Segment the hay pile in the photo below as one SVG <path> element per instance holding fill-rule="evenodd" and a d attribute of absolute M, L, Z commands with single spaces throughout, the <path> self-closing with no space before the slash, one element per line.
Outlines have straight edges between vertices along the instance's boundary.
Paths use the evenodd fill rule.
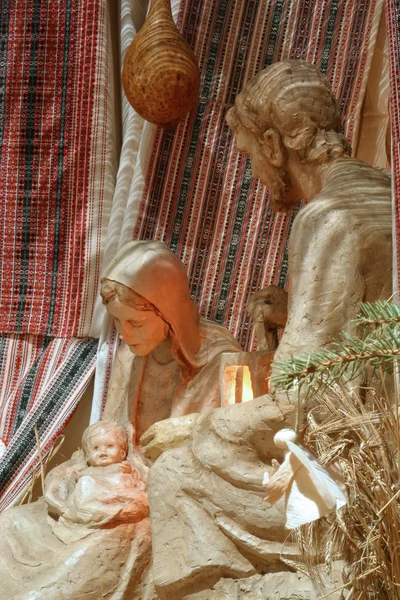
<path fill-rule="evenodd" d="M 310 569 L 310 575 L 318 582 L 320 575 L 314 567 L 324 555 L 328 567 L 338 554 L 345 558 L 346 566 L 343 576 L 346 585 L 341 595 L 348 600 L 400 600 L 400 469 L 399 465 L 400 431 L 398 415 L 398 398 L 388 393 L 384 385 L 380 394 L 375 389 L 363 390 L 362 396 L 357 396 L 342 385 L 336 384 L 322 390 L 318 395 L 319 406 L 309 412 L 303 443 L 313 451 L 323 465 L 340 468 L 349 497 L 348 505 L 332 516 L 302 528 L 297 533 L 304 557 Z"/>

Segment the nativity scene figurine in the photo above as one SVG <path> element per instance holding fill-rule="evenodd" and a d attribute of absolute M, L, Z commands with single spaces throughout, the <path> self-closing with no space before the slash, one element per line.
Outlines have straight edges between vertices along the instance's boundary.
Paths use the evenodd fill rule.
<path fill-rule="evenodd" d="M 127 593 L 135 593 L 147 564 L 151 541 L 148 513 L 148 503 L 144 476 L 126 459 L 128 451 L 128 432 L 116 422 L 100 421 L 85 430 L 82 441 L 83 450 L 76 451 L 72 458 L 50 471 L 45 482 L 44 498 L 34 503 L 13 508 L 0 515 L 0 528 L 3 538 L 0 554 L 0 577 L 3 591 L 7 590 L 9 600 L 50 600 L 86 598 L 92 600 L 102 597 L 117 600 Z"/>
<path fill-rule="evenodd" d="M 250 156 L 253 176 L 258 177 L 268 188 L 274 210 L 286 212 L 294 208 L 303 197 L 307 202 L 295 218 L 289 240 L 289 266 L 290 290 L 284 332 L 275 356 L 276 362 L 326 346 L 344 331 L 352 331 L 351 321 L 357 316 L 360 303 L 389 298 L 392 292 L 392 254 L 391 181 L 387 173 L 351 157 L 351 148 L 341 132 L 341 117 L 338 104 L 325 77 L 311 64 L 298 60 L 276 62 L 253 78 L 236 98 L 234 107 L 228 112 L 227 121 L 233 132 L 238 150 Z M 276 321 L 272 302 L 270 319 L 272 329 Z M 279 308 L 279 326 L 283 319 Z"/>
<path fill-rule="evenodd" d="M 133 446 L 138 446 L 142 435 L 146 434 L 146 453 L 153 459 L 164 449 L 178 445 L 190 435 L 195 413 L 199 414 L 222 404 L 219 376 L 221 355 L 225 352 L 238 352 L 241 348 L 229 331 L 221 325 L 201 318 L 197 307 L 191 299 L 187 275 L 181 261 L 165 244 L 155 241 L 134 241 L 123 246 L 104 273 L 101 282 L 101 294 L 107 310 L 114 319 L 122 342 L 115 359 L 110 382 L 104 416 L 125 425 L 131 432 Z"/>
<path fill-rule="evenodd" d="M 150 600 L 251 600 L 271 574 L 278 572 L 289 578 L 291 570 L 280 557 L 297 558 L 297 547 L 287 543 L 285 505 L 282 497 L 273 505 L 264 502 L 263 474 L 276 470 L 271 461 L 282 460 L 282 450 L 273 443 L 277 431 L 294 424 L 295 405 L 293 399 L 273 392 L 241 404 L 225 406 L 219 385 L 222 353 L 240 352 L 241 348 L 226 328 L 201 318 L 191 298 L 187 275 L 179 258 L 160 241 L 133 241 L 121 248 L 101 278 L 101 294 L 107 311 L 114 318 L 121 341 L 112 370 L 102 425 L 87 434 L 84 449 L 46 478 L 45 501 L 12 509 L 0 517 L 0 529 L 8 540 L 1 553 L 0 579 L 8 578 L 14 587 L 14 600 L 72 598 Z M 350 331 L 361 302 L 388 298 L 391 293 L 391 184 L 387 174 L 351 157 L 349 145 L 341 132 L 340 110 L 327 81 L 314 66 L 301 61 L 282 61 L 265 69 L 245 86 L 226 117 L 240 151 L 249 154 L 253 172 L 268 187 L 275 210 L 288 212 L 303 198 L 308 201 L 296 217 L 289 241 L 290 292 L 268 290 L 269 301 L 261 312 L 266 340 L 271 330 L 284 326 L 274 362 L 328 345 L 344 330 Z M 101 439 L 111 438 L 110 448 L 101 449 Z M 16 582 L 20 568 L 27 574 Z"/>
<path fill-rule="evenodd" d="M 250 81 L 236 99 L 226 119 L 234 134 L 238 150 L 249 154 L 253 172 L 268 187 L 275 210 L 288 211 L 304 197 L 308 202 L 296 216 L 289 241 L 289 265 L 290 287 L 284 333 L 275 354 L 275 362 L 329 345 L 342 330 L 351 331 L 361 302 L 388 298 L 391 293 L 391 189 L 388 175 L 350 156 L 350 148 L 341 131 L 340 110 L 327 81 L 313 65 L 300 61 L 284 61 L 270 66 Z M 226 591 L 219 587 L 218 598 L 230 599 L 232 592 L 231 581 L 276 569 L 273 550 L 269 543 L 284 540 L 284 506 L 274 505 L 276 512 L 262 504 L 259 472 L 274 459 L 273 432 L 293 423 L 295 407 L 291 398 L 285 395 L 259 397 L 248 403 L 214 410 L 197 421 L 190 445 L 165 453 L 150 470 L 149 494 L 154 556 L 153 572 L 157 590 L 162 600 L 180 600 L 200 589 L 199 598 L 209 600 L 214 581 L 226 579 Z M 280 292 L 277 310 L 271 302 L 264 314 L 273 326 L 282 323 L 282 300 Z M 237 597 L 252 598 L 253 592 L 241 597 L 239 582 L 236 588 Z M 187 554 L 185 541 L 189 535 L 191 553 Z M 170 560 L 171 547 L 176 560 Z"/>

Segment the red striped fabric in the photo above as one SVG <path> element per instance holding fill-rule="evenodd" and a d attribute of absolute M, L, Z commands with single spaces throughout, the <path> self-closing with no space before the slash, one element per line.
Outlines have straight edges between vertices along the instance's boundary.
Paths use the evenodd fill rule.
<path fill-rule="evenodd" d="M 8 507 L 19 497 L 29 483 L 32 472 L 39 464 L 34 427 L 38 430 L 42 455 L 45 456 L 70 419 L 79 400 L 89 382 L 94 370 L 97 344 L 97 340 L 84 340 L 60 338 L 49 338 L 40 345 L 33 335 L 28 339 L 11 336 L 7 342 L 8 356 L 26 355 L 28 346 L 33 346 L 28 377 L 23 377 L 25 369 L 29 366 L 28 360 L 20 372 L 19 384 L 3 406 L 2 420 L 1 425 L 3 432 L 1 436 L 7 444 L 7 450 L 0 462 L 0 510 Z M 8 365 L 2 363 L 0 374 L 4 379 L 10 375 L 7 371 Z"/>
<path fill-rule="evenodd" d="M 97 294 L 103 236 L 108 220 L 115 177 L 115 149 L 112 140 L 111 113 L 109 26 L 106 0 L 1 0 L 0 8 L 0 438 L 4 438 L 8 447 L 0 462 L 0 509 L 15 502 L 28 484 L 31 472 L 39 466 L 34 429 L 36 424 L 43 454 L 47 452 L 70 418 L 94 370 L 99 326 L 91 324 Z"/>
<path fill-rule="evenodd" d="M 390 106 L 391 128 L 392 167 L 393 189 L 394 233 L 395 270 L 394 281 L 394 290 L 399 293 L 400 269 L 400 107 L 400 0 L 386 0 L 386 15 L 390 63 Z M 399 301 L 398 295 L 396 300 Z"/>
<path fill-rule="evenodd" d="M 28 377 L 50 340 L 36 335 L 11 335 L 0 337 L 0 375 L 2 383 L 0 393 L 2 399 L 0 411 L 0 435 L 8 444 L 20 424 L 18 414 L 23 417 L 32 400 L 29 396 L 25 398 L 24 407 L 18 407 L 20 397 Z"/>
<path fill-rule="evenodd" d="M 57 0 L 46 4 L 38 0 L 5 0 L 1 2 L 2 42 L 0 49 L 0 73 L 5 91 L 1 98 L 0 138 L 1 142 L 0 173 L 0 332 L 66 336 L 87 335 L 90 322 L 85 313 L 92 311 L 88 296 L 89 284 L 96 287 L 98 275 L 91 266 L 94 255 L 91 243 L 94 215 L 94 188 L 97 183 L 96 195 L 102 192 L 101 181 L 105 178 L 96 172 L 96 152 L 103 152 L 103 172 L 106 152 L 100 146 L 98 123 L 99 100 L 106 105 L 98 92 L 107 95 L 107 89 L 99 78 L 106 57 L 107 48 L 100 48 L 107 40 L 105 2 L 101 0 Z M 101 210 L 101 199 L 96 210 Z"/>
<path fill-rule="evenodd" d="M 266 189 L 252 177 L 249 159 L 235 151 L 232 135 L 225 121 L 225 116 L 235 97 L 253 75 L 265 66 L 283 58 L 301 58 L 312 62 L 327 75 L 342 106 L 345 133 L 351 142 L 355 141 L 371 56 L 382 7 L 381 0 L 363 0 L 357 3 L 347 0 L 267 0 L 263 2 L 226 0 L 189 0 L 181 3 L 179 20 L 181 29 L 199 58 L 202 82 L 198 106 L 174 132 L 158 132 L 148 173 L 147 185 L 141 201 L 139 221 L 131 237 L 163 240 L 181 257 L 188 269 L 194 299 L 200 305 L 202 314 L 227 325 L 246 349 L 254 346 L 251 325 L 245 310 L 249 294 L 271 283 L 287 287 L 287 242 L 293 216 L 272 215 Z"/>

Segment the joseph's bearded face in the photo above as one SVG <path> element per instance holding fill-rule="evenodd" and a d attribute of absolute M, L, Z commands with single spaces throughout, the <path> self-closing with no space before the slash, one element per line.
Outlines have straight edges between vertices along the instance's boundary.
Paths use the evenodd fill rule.
<path fill-rule="evenodd" d="M 284 167 L 277 167 L 272 164 L 267 152 L 266 142 L 259 137 L 256 133 L 244 125 L 240 117 L 240 105 L 231 108 L 228 113 L 226 118 L 229 126 L 234 133 L 237 151 L 247 154 L 250 158 L 253 177 L 259 178 L 269 191 L 273 210 L 280 212 L 286 212 L 294 207 L 302 197 L 292 185 L 288 174 Z"/>

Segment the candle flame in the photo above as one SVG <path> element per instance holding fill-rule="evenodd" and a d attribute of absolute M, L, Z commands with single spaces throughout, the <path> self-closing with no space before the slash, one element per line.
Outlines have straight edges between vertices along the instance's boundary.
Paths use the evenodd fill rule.
<path fill-rule="evenodd" d="M 250 368 L 246 365 L 230 365 L 225 368 L 224 388 L 225 398 L 225 404 L 233 404 L 250 401 L 254 396 L 252 386 Z"/>

